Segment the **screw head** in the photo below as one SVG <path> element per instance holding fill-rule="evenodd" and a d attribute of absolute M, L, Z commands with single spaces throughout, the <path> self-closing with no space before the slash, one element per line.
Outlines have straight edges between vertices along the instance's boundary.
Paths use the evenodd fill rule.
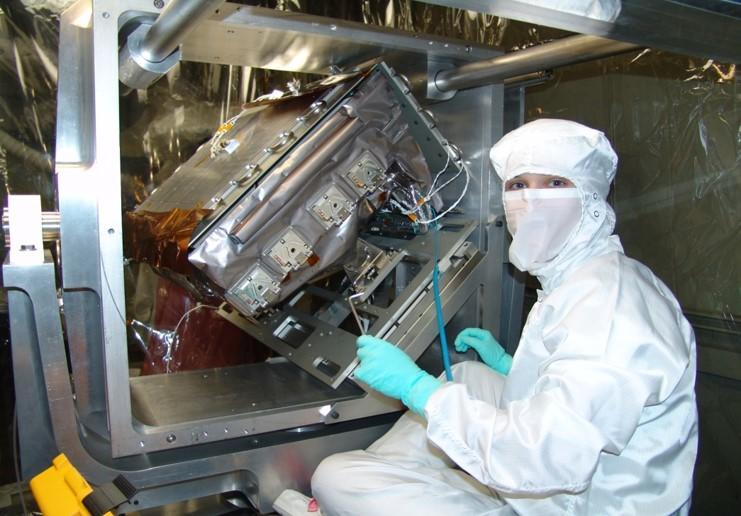
<path fill-rule="evenodd" d="M 154 0 L 153 4 L 155 8 L 159 9 L 163 8 L 164 4 L 164 0 Z"/>

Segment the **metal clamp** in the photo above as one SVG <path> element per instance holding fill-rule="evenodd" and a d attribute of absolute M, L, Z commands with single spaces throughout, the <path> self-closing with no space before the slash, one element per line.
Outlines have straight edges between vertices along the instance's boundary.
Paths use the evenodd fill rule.
<path fill-rule="evenodd" d="M 431 129 L 437 126 L 437 119 L 433 113 L 428 109 L 422 109 L 420 112 L 423 118 L 427 118 L 428 120 L 427 124 L 430 129 Z"/>
<path fill-rule="evenodd" d="M 277 152 L 287 144 L 295 139 L 295 134 L 291 131 L 287 131 L 280 134 L 277 142 L 270 146 L 265 149 L 265 153 L 272 154 Z"/>
<path fill-rule="evenodd" d="M 254 163 L 250 163 L 245 166 L 246 173 L 234 181 L 238 184 L 237 185 L 241 186 L 251 179 L 258 173 L 261 171 L 260 166 Z"/>
<path fill-rule="evenodd" d="M 409 80 L 404 74 L 398 73 L 397 76 L 399 80 L 403 83 L 404 87 L 402 90 L 404 94 L 410 94 L 412 88 L 411 84 Z"/>
<path fill-rule="evenodd" d="M 323 100 L 317 100 L 310 105 L 308 114 L 309 116 L 318 114 L 326 110 L 328 104 Z"/>

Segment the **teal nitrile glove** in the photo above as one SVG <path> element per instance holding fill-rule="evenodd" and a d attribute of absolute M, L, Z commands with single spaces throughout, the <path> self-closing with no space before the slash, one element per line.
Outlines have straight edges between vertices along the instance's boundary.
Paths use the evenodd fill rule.
<path fill-rule="evenodd" d="M 454 343 L 456 351 L 463 353 L 472 348 L 478 353 L 484 363 L 491 368 L 505 376 L 509 373 L 512 363 L 512 357 L 506 353 L 504 349 L 489 331 L 478 328 L 466 328 L 457 335 Z"/>
<path fill-rule="evenodd" d="M 424 416 L 424 408 L 433 392 L 441 386 L 441 382 L 418 367 L 406 353 L 392 344 L 375 337 L 364 335 L 357 339 L 359 366 L 354 372 L 354 376 L 369 386 L 387 396 L 400 400 L 413 411 Z"/>

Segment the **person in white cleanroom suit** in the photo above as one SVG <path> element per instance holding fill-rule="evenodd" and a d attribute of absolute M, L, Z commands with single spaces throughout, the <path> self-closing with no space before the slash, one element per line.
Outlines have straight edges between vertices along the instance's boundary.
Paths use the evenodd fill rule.
<path fill-rule="evenodd" d="M 544 119 L 529 123 L 505 135 L 490 151 L 491 162 L 505 185 L 504 204 L 511 240 L 510 259 L 515 266 L 536 276 L 542 287 L 525 325 L 519 345 L 511 361 L 488 331 L 467 329 L 456 339 L 456 350 L 476 349 L 483 362 L 464 362 L 454 367 L 454 382 L 443 382 L 422 371 L 401 349 L 372 336 L 358 338 L 360 364 L 354 376 L 385 395 L 400 399 L 410 408 L 389 432 L 365 450 L 332 455 L 320 464 L 312 479 L 313 493 L 325 515 L 455 515 L 492 514 L 647 515 L 688 514 L 697 444 L 697 420 L 694 390 L 696 364 L 694 335 L 673 294 L 648 268 L 624 255 L 619 238 L 613 234 L 615 215 L 606 199 L 618 159 L 603 133 L 570 121 Z"/>

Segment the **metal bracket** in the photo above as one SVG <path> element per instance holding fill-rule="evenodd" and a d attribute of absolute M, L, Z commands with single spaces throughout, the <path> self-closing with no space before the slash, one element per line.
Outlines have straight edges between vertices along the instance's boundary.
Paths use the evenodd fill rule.
<path fill-rule="evenodd" d="M 327 189 L 323 191 L 317 199 L 311 205 L 310 212 L 326 230 L 334 225 L 340 226 L 351 214 L 354 204 L 347 195 L 334 185 L 330 185 Z"/>
<path fill-rule="evenodd" d="M 240 308 L 244 309 L 248 314 L 254 314 L 261 309 L 267 306 L 277 298 L 280 291 L 279 282 L 264 268 L 258 264 L 253 267 L 243 278 L 238 284 L 227 293 L 227 300 L 234 303 Z"/>
<path fill-rule="evenodd" d="M 266 250 L 265 255 L 271 258 L 279 267 L 283 271 L 284 275 L 293 270 L 297 270 L 305 264 L 311 256 L 313 251 L 311 245 L 305 241 L 295 229 L 289 227 L 268 250 Z"/>

